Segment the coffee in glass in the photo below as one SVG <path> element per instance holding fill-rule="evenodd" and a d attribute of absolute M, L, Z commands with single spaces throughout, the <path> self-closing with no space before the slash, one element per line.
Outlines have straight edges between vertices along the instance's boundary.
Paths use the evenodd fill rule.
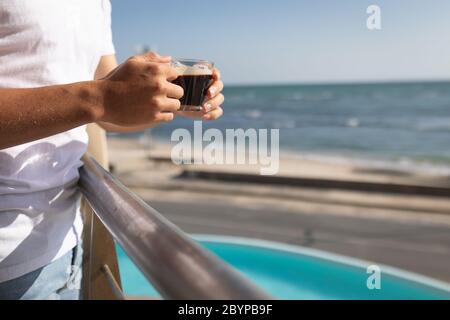
<path fill-rule="evenodd" d="M 181 86 L 184 90 L 184 96 L 180 99 L 181 105 L 181 111 L 201 111 L 202 106 L 208 89 L 212 82 L 212 75 L 214 64 L 211 62 L 203 60 L 185 59 L 177 59 L 172 62 L 172 66 L 175 68 L 179 75 L 172 83 Z"/>

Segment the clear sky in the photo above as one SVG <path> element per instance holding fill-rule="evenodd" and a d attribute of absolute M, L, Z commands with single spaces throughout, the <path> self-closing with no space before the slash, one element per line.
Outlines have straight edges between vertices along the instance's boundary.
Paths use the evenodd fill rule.
<path fill-rule="evenodd" d="M 113 30 L 116 49 L 119 61 L 133 54 L 139 45 L 146 45 L 164 54 L 187 58 L 199 58 L 213 60 L 222 71 L 224 80 L 228 83 L 292 83 L 358 81 L 417 80 L 450 79 L 450 0 L 237 0 L 112 0 L 113 12 Z M 367 7 L 372 4 L 380 5 L 382 29 L 378 31 L 369 31 L 366 26 Z"/>

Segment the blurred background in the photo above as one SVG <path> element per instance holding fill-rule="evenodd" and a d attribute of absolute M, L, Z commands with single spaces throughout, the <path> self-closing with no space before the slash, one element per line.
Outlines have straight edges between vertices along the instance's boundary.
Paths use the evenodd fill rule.
<path fill-rule="evenodd" d="M 224 116 L 217 121 L 203 123 L 204 129 L 257 128 L 280 129 L 280 171 L 277 176 L 255 179 L 256 171 L 252 166 L 175 165 L 170 160 L 171 134 L 175 128 L 193 129 L 193 120 L 180 118 L 149 131 L 130 134 L 110 134 L 109 140 L 112 168 L 122 181 L 182 229 L 193 234 L 222 235 L 266 240 L 320 250 L 398 268 L 450 283 L 450 41 L 450 2 L 445 0 L 335 1 L 270 0 L 228 1 L 175 0 L 161 1 L 112 1 L 112 24 L 114 41 L 119 62 L 138 52 L 153 50 L 176 57 L 212 60 L 221 71 L 225 85 Z M 368 30 L 366 23 L 368 6 L 374 4 L 381 8 L 381 30 Z M 137 279 L 124 282 L 125 288 L 138 295 L 146 292 Z"/>

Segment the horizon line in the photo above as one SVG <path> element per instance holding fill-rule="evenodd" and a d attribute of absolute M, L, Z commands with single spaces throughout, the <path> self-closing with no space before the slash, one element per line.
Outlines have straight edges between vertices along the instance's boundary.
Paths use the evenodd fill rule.
<path fill-rule="evenodd" d="M 253 82 L 243 83 L 235 82 L 231 83 L 225 82 L 226 87 L 241 87 L 264 86 L 303 86 L 326 85 L 365 85 L 388 84 L 408 84 L 431 83 L 446 83 L 450 82 L 450 77 L 445 79 L 397 79 L 375 80 L 354 80 L 320 81 L 293 82 L 271 82 L 251 83 Z"/>

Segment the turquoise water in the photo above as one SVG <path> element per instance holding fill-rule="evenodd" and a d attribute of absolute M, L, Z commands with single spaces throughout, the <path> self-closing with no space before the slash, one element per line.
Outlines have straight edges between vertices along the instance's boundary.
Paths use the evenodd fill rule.
<path fill-rule="evenodd" d="M 415 275 L 381 266 L 381 290 L 368 290 L 366 283 L 368 276 L 366 272 L 367 264 L 361 262 L 313 250 L 294 248 L 282 245 L 234 238 L 202 237 L 199 242 L 206 248 L 219 256 L 261 287 L 278 299 L 450 299 L 450 291 L 447 285 L 444 289 L 435 287 L 441 285 Z M 159 296 L 154 289 L 128 258 L 120 247 L 117 247 L 122 280 L 125 293 L 132 296 Z"/>

